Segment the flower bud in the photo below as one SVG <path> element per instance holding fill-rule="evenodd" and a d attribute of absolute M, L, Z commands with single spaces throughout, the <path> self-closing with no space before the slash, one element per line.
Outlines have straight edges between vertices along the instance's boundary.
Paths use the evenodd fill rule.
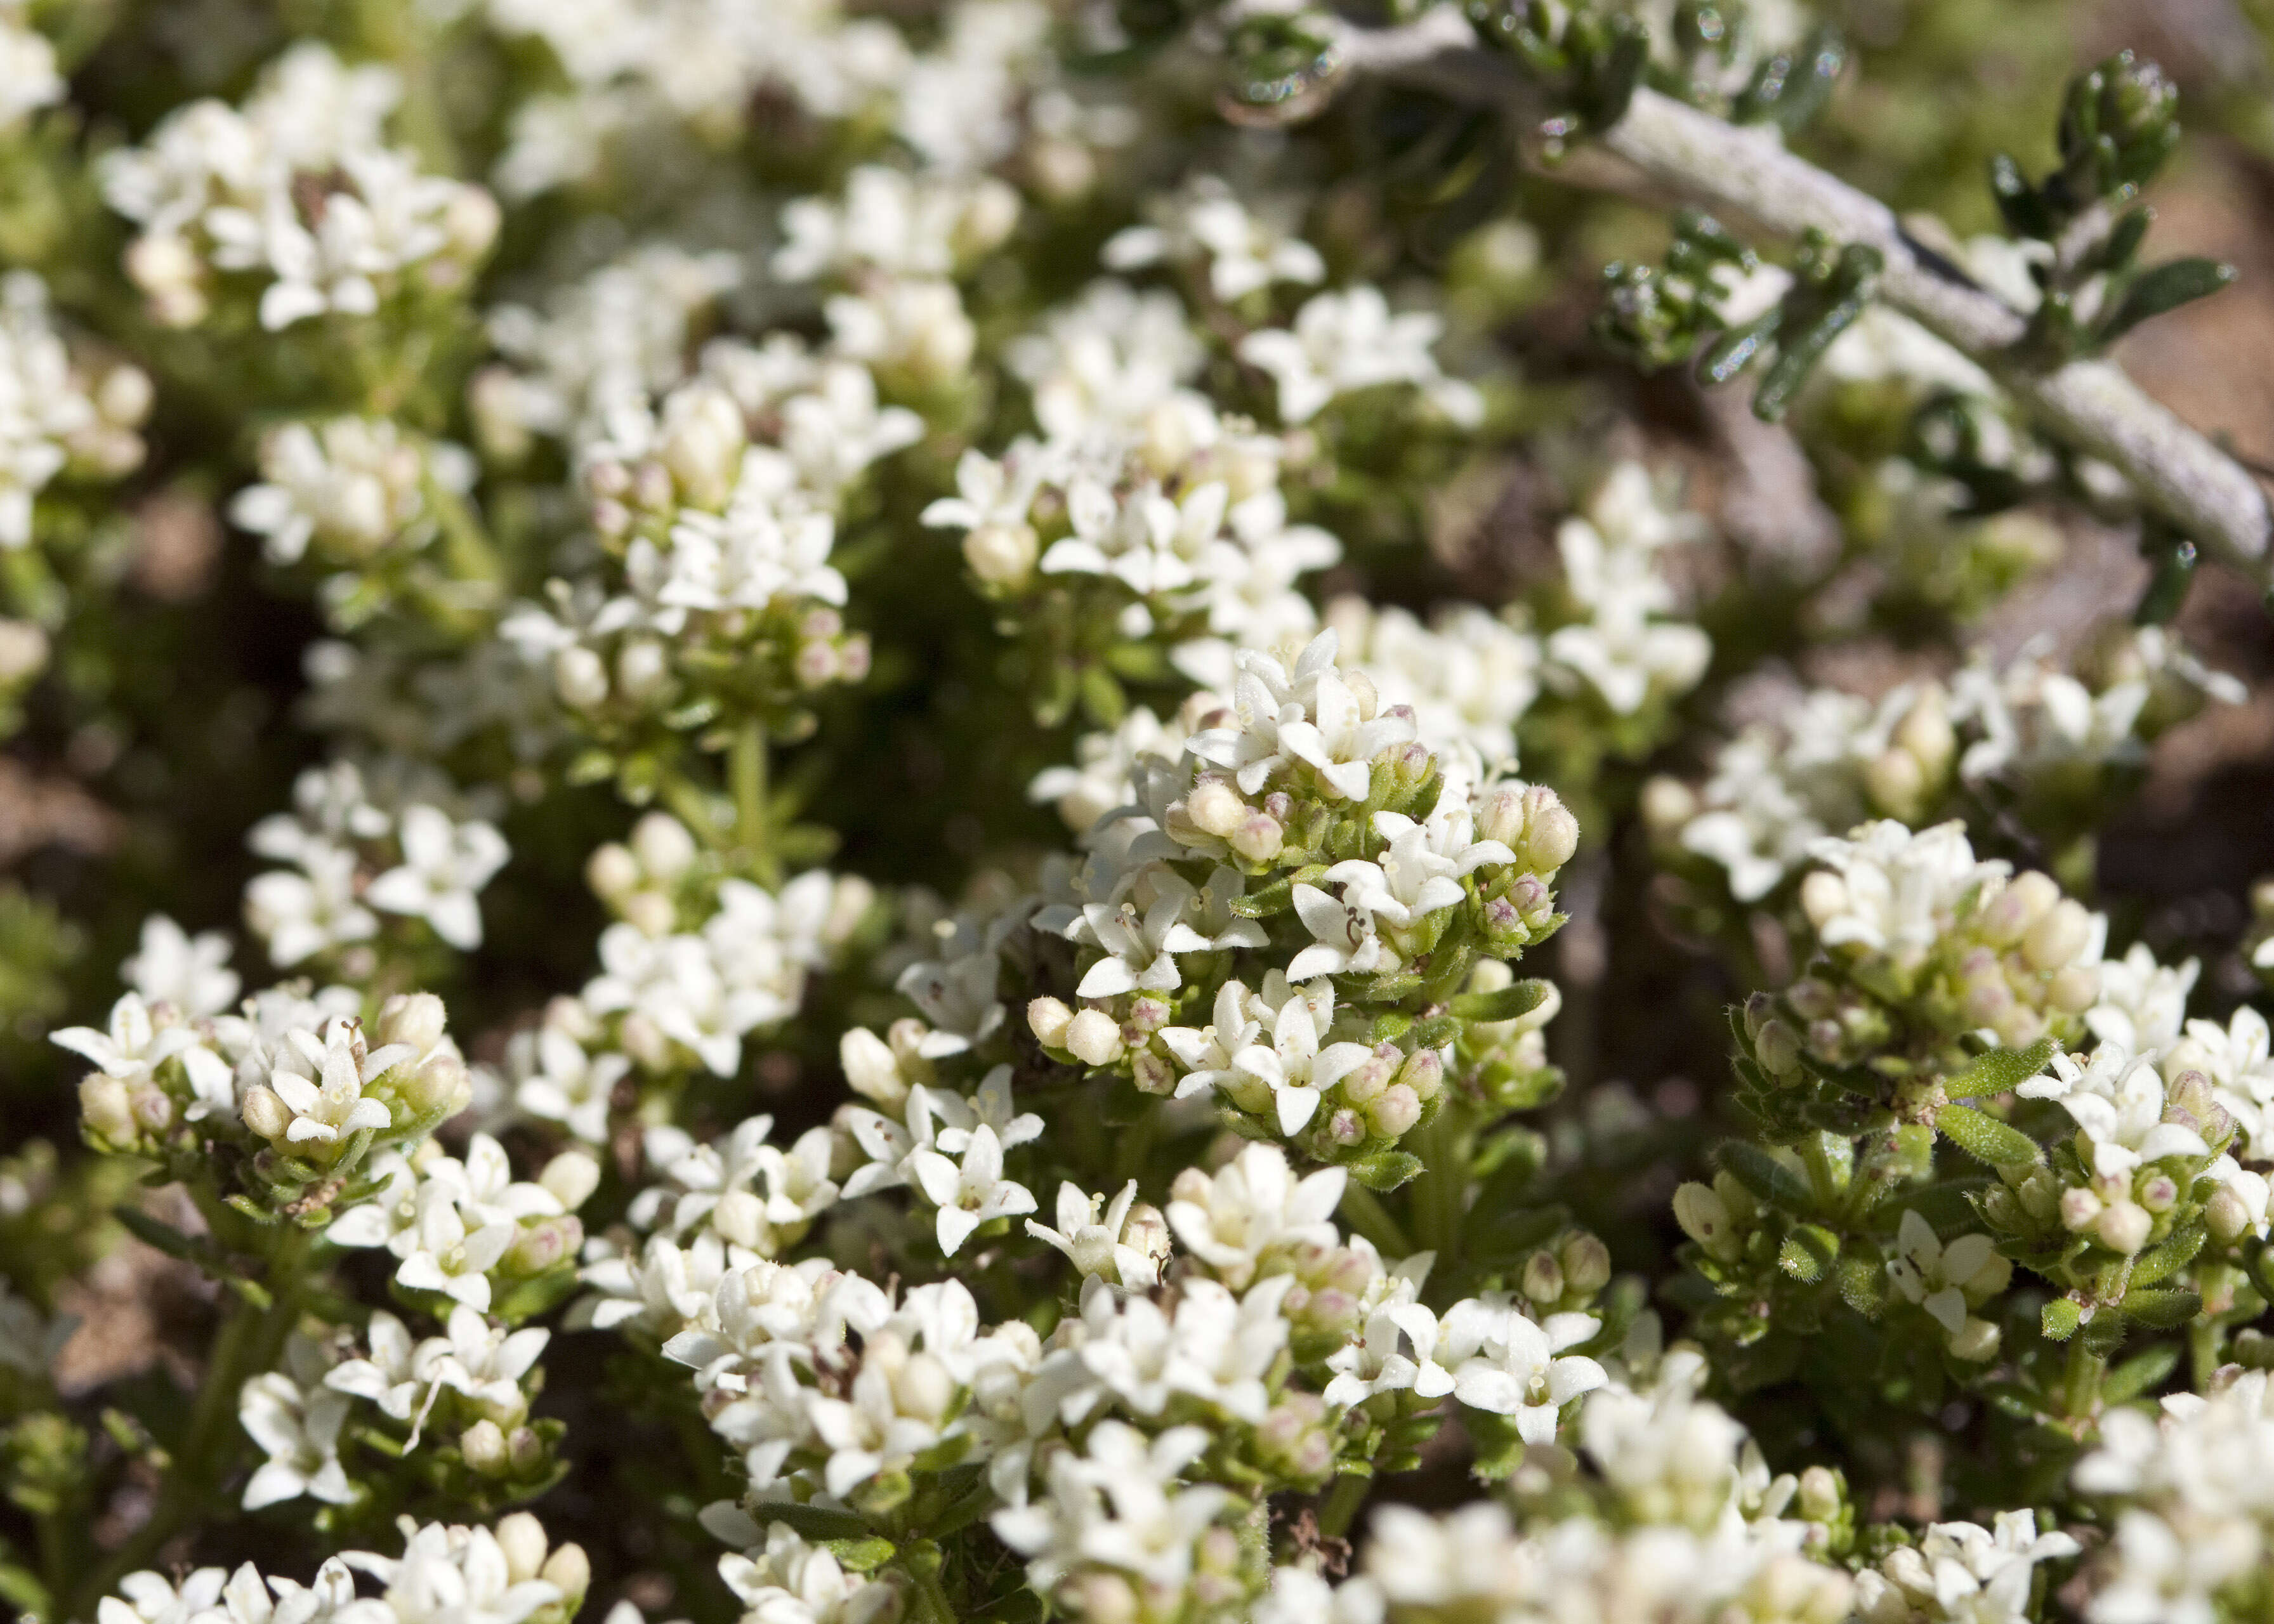
<path fill-rule="evenodd" d="M 535 1471 L 544 1462 L 545 1452 L 542 1439 L 531 1428 L 522 1425 L 512 1432 L 508 1440 L 508 1462 L 516 1476 L 526 1476 Z"/>
<path fill-rule="evenodd" d="M 522 1511 L 508 1515 L 498 1522 L 493 1533 L 507 1565 L 508 1579 L 516 1583 L 535 1579 L 544 1565 L 550 1544 L 536 1516 Z"/>
<path fill-rule="evenodd" d="M 591 1579 L 591 1562 L 580 1544 L 570 1542 L 562 1545 L 547 1558 L 537 1577 L 553 1585 L 561 1591 L 564 1599 L 564 1614 L 573 1617 L 582 1598 L 589 1590 Z"/>
<path fill-rule="evenodd" d="M 1278 856 L 1284 846 L 1284 830 L 1277 820 L 1264 813 L 1258 813 L 1246 818 L 1228 837 L 1233 850 L 1248 861 L 1261 863 L 1271 861 Z"/>
<path fill-rule="evenodd" d="M 1547 1304 L 1560 1300 L 1565 1292 L 1566 1279 L 1560 1262 L 1553 1254 L 1539 1251 L 1527 1259 L 1522 1272 L 1520 1286 L 1524 1295 L 1535 1303 Z"/>
<path fill-rule="evenodd" d="M 124 1081 L 96 1071 L 84 1078 L 78 1087 L 82 1121 L 101 1138 L 115 1145 L 131 1145 L 139 1138 L 129 1092 Z M 282 1102 L 271 1093 L 267 1095 L 280 1112 L 283 1111 Z M 268 1093 L 264 1086 L 256 1092 Z"/>
<path fill-rule="evenodd" d="M 1773 1077 L 1787 1079 L 1795 1076 L 1801 1071 L 1801 1052 L 1798 1040 L 1788 1026 L 1780 1020 L 1771 1019 L 1763 1024 L 1756 1041 L 1756 1056 L 1761 1065 Z"/>
<path fill-rule="evenodd" d="M 581 1223 L 573 1215 L 539 1219 L 523 1226 L 499 1265 L 501 1271 L 516 1278 L 529 1278 L 542 1274 L 566 1262 L 573 1261 L 584 1239 Z"/>
<path fill-rule="evenodd" d="M 414 1068 L 398 1071 L 395 1085 L 397 1097 L 414 1116 L 454 1116 L 471 1102 L 472 1080 L 463 1060 L 447 1039 Z"/>
<path fill-rule="evenodd" d="M 1193 825 L 1209 835 L 1227 839 L 1246 821 L 1251 811 L 1231 785 L 1218 778 L 1204 778 L 1194 786 L 1186 802 L 1186 816 Z"/>
<path fill-rule="evenodd" d="M 1584 1297 L 1600 1291 L 1610 1282 L 1613 1263 L 1607 1245 L 1594 1235 L 1583 1233 L 1568 1239 L 1561 1250 L 1561 1260 L 1569 1291 Z"/>
<path fill-rule="evenodd" d="M 1367 1137 L 1367 1129 L 1364 1120 L 1357 1110 L 1345 1107 L 1336 1110 L 1329 1116 L 1326 1128 L 1327 1137 L 1332 1143 L 1345 1147 L 1359 1144 Z"/>
<path fill-rule="evenodd" d="M 2038 920 L 2059 900 L 2059 887 L 2045 875 L 2031 869 L 2017 876 L 1991 900 L 1982 915 L 1981 929 L 1985 938 L 2002 949 L 2020 942 Z"/>
<path fill-rule="evenodd" d="M 2100 1197 L 2090 1188 L 2072 1187 L 2063 1191 L 2059 1200 L 2059 1214 L 2063 1226 L 2069 1230 L 2080 1232 L 2092 1227 L 2103 1213 L 2105 1205 Z"/>
<path fill-rule="evenodd" d="M 1994 1323 L 1977 1318 L 1968 1318 L 1949 1341 L 1950 1350 L 1954 1357 L 1971 1363 L 1985 1362 L 1995 1356 L 2001 1342 L 2001 1330 Z"/>
<path fill-rule="evenodd" d="M 245 1125 L 256 1137 L 271 1140 L 280 1139 L 288 1131 L 293 1116 L 282 1100 L 266 1085 L 255 1085 L 247 1092 L 241 1109 L 241 1114 Z M 83 1104 L 87 1095 L 82 1089 Z"/>
<path fill-rule="evenodd" d="M 553 1156 L 540 1173 L 538 1183 L 568 1212 L 575 1212 L 591 1196 L 600 1182 L 601 1171 L 598 1160 L 584 1150 L 571 1148 Z"/>
<path fill-rule="evenodd" d="M 1652 777 L 1644 786 L 1639 799 L 1639 810 L 1645 827 L 1653 840 L 1662 844 L 1675 842 L 1683 829 L 1697 816 L 1698 808 L 1696 793 L 1678 779 L 1662 774 Z"/>
<path fill-rule="evenodd" d="M 2046 1002 L 2053 1009 L 2063 1013 L 2078 1014 L 2090 1008 L 2098 1001 L 2102 978 L 2099 966 L 2071 963 L 2053 975 L 2046 987 Z"/>
<path fill-rule="evenodd" d="M 1118 1025 L 1105 1011 L 1087 1008 L 1073 1015 L 1065 1032 L 1065 1047 L 1077 1057 L 1091 1066 L 1104 1066 L 1120 1058 L 1125 1051 Z"/>
<path fill-rule="evenodd" d="M 2082 905 L 2066 898 L 2044 914 L 2028 931 L 2022 944 L 2022 954 L 2031 967 L 2044 973 L 2058 969 L 2077 958 L 2088 944 L 2092 932 L 2090 917 Z"/>
<path fill-rule="evenodd" d="M 1521 850 L 1524 835 L 1524 791 L 1513 786 L 1503 786 L 1487 794 L 1475 816 L 1474 831 L 1480 840 L 1495 840 L 1509 846 L 1512 852 Z"/>
<path fill-rule="evenodd" d="M 585 865 L 585 877 L 590 889 L 602 900 L 614 901 L 637 888 L 642 877 L 639 863 L 627 846 L 611 841 L 593 850 Z"/>
<path fill-rule="evenodd" d="M 375 1026 L 377 1039 L 381 1045 L 403 1044 L 419 1056 L 426 1055 L 442 1041 L 448 1026 L 447 1011 L 440 996 L 422 992 L 391 996 L 381 1007 Z"/>
<path fill-rule="evenodd" d="M 1833 1471 L 1820 1465 L 1807 1467 L 1799 1476 L 1796 1502 L 1802 1518 L 1809 1522 L 1829 1522 L 1839 1517 L 1843 1500 L 1840 1480 Z"/>
<path fill-rule="evenodd" d="M 855 1026 L 843 1034 L 840 1041 L 840 1059 L 849 1086 L 857 1094 L 891 1110 L 896 1110 L 907 1100 L 910 1086 L 892 1049 L 871 1030 Z M 1056 1000 L 1036 1000 L 1039 1004 Z"/>
<path fill-rule="evenodd" d="M 1141 1092 L 1154 1095 L 1164 1096 L 1173 1093 L 1178 1079 L 1175 1069 L 1167 1058 L 1148 1049 L 1135 1050 L 1132 1059 L 1133 1080 Z"/>
<path fill-rule="evenodd" d="M 1402 1083 L 1393 1085 L 1366 1107 L 1366 1114 L 1377 1133 L 1387 1138 L 1397 1138 L 1412 1129 L 1419 1121 L 1421 1105 L 1412 1088 Z"/>
<path fill-rule="evenodd" d="M 145 1082 L 129 1087 L 132 1114 L 139 1127 L 152 1134 L 162 1134 L 173 1124 L 176 1113 L 175 1102 L 170 1096 L 154 1084 Z"/>
<path fill-rule="evenodd" d="M 2210 1233 L 2221 1244 L 2231 1245 L 2256 1227 L 2255 1218 L 2247 1202 L 2231 1185 L 2221 1185 L 2204 1205 L 2204 1218 Z"/>
<path fill-rule="evenodd" d="M 2127 1256 L 2136 1253 L 2146 1243 L 2154 1225 L 2150 1214 L 2142 1206 L 2128 1200 L 2120 1200 L 2105 1207 L 2094 1223 L 2094 1234 L 2100 1243 L 2112 1252 Z"/>
<path fill-rule="evenodd" d="M 606 702 L 611 689 L 606 664 L 599 653 L 584 644 L 574 644 L 556 651 L 552 665 L 554 690 L 562 703 L 573 710 L 591 710 Z"/>
<path fill-rule="evenodd" d="M 1411 1090 L 1418 1101 L 1425 1104 L 1435 1096 L 1443 1085 L 1444 1064 L 1442 1055 L 1435 1049 L 1422 1049 L 1409 1057 L 1399 1071 L 1397 1081 Z"/>
<path fill-rule="evenodd" d="M 1581 833 L 1576 818 L 1546 786 L 1533 786 L 1525 792 L 1524 846 L 1519 859 L 1533 874 L 1547 875 L 1560 869 L 1575 853 Z"/>
<path fill-rule="evenodd" d="M 621 898 L 616 905 L 623 919 L 642 935 L 651 939 L 658 939 L 672 934 L 677 921 L 677 908 L 668 895 L 655 890 L 636 890 Z"/>
<path fill-rule="evenodd" d="M 1924 797 L 1927 778 L 1918 759 L 1907 750 L 1890 747 L 1871 760 L 1863 771 L 1866 791 L 1876 808 L 1889 816 L 1906 819 L 1916 816 Z"/>
<path fill-rule="evenodd" d="M 459 1440 L 460 1452 L 469 1468 L 486 1477 L 502 1477 L 510 1465 L 506 1434 L 494 1422 L 484 1418 L 477 1422 L 462 1434 Z"/>
<path fill-rule="evenodd" d="M 694 863 L 700 852 L 694 838 L 683 823 L 666 813 L 651 812 L 644 816 L 633 828 L 629 839 L 630 848 L 645 873 L 651 879 L 666 883 L 680 878 Z"/>
<path fill-rule="evenodd" d="M 1818 869 L 1810 873 L 1802 883 L 1800 898 L 1803 910 L 1811 924 L 1820 930 L 1848 910 L 1849 903 L 1848 889 L 1841 876 L 1828 870 Z"/>
<path fill-rule="evenodd" d="M 1674 1199 L 1675 1217 L 1684 1232 L 1712 1257 L 1724 1262 L 1734 1261 L 1742 1250 L 1742 1241 L 1728 1207 L 1715 1190 L 1703 1184 L 1690 1180 L 1678 1187 Z"/>
<path fill-rule="evenodd" d="M 663 643 L 650 637 L 628 638 L 618 650 L 615 673 L 617 684 L 633 703 L 643 703 L 657 697 L 670 683 L 669 655 Z"/>

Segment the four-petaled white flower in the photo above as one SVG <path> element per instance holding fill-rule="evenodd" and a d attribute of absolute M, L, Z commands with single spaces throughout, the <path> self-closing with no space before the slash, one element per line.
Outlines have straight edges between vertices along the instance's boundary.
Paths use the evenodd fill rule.
<path fill-rule="evenodd" d="M 1561 1407 L 1574 1398 L 1604 1386 L 1608 1375 L 1593 1358 L 1575 1355 L 1558 1356 L 1563 1350 L 1590 1340 L 1600 1327 L 1599 1320 L 1583 1313 L 1557 1313 L 1540 1324 L 1510 1304 L 1487 1299 L 1466 1299 L 1448 1312 L 1442 1328 L 1445 1362 L 1459 1361 L 1454 1371 L 1454 1392 L 1463 1404 L 1515 1418 L 1520 1437 L 1528 1444 L 1553 1443 Z"/>
<path fill-rule="evenodd" d="M 1368 1044 L 1346 1041 L 1321 1046 L 1321 1041 L 1332 1024 L 1334 1004 L 1332 984 L 1329 981 L 1312 993 L 1291 989 L 1270 1015 L 1270 1044 L 1250 1043 L 1231 1058 L 1235 1094 L 1243 1079 L 1269 1091 L 1282 1132 L 1292 1135 L 1306 1125 L 1316 1113 L 1324 1092 L 1373 1054 Z"/>
<path fill-rule="evenodd" d="M 1030 1219 L 1025 1222 L 1026 1232 L 1061 1252 L 1086 1275 L 1107 1277 L 1127 1289 L 1146 1289 L 1157 1283 L 1163 1259 L 1142 1247 L 1130 1244 L 1126 1237 L 1128 1220 L 1139 1190 L 1133 1178 L 1108 1203 L 1102 1195 L 1088 1195 L 1071 1181 L 1061 1182 L 1056 1201 L 1056 1228 L 1046 1227 Z"/>
<path fill-rule="evenodd" d="M 323 1387 L 316 1368 L 321 1358 L 301 1343 L 288 1352 L 288 1361 L 306 1382 L 286 1372 L 266 1372 L 250 1379 L 239 1392 L 239 1422 L 269 1457 L 247 1483 L 242 1500 L 248 1510 L 305 1495 L 333 1504 L 349 1504 L 358 1494 L 338 1458 L 339 1436 L 350 1407 L 347 1395 Z"/>
<path fill-rule="evenodd" d="M 971 1132 L 959 1163 L 937 1149 L 917 1150 L 908 1159 L 908 1175 L 937 1209 L 937 1235 L 942 1252 L 951 1257 L 979 1226 L 999 1217 L 1020 1215 L 1035 1210 L 1035 1198 L 1022 1184 L 1004 1177 L 1003 1147 L 993 1127 L 983 1123 Z"/>
<path fill-rule="evenodd" d="M 363 893 L 365 901 L 381 911 L 423 919 L 450 945 L 468 951 L 482 944 L 482 925 L 476 895 L 505 863 L 509 853 L 504 839 L 492 825 L 478 820 L 456 822 L 437 808 L 418 802 L 403 809 L 398 831 L 403 861 L 375 877 Z"/>

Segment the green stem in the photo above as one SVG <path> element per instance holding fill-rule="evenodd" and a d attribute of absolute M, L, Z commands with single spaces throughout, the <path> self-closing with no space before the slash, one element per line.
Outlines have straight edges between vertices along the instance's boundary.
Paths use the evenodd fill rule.
<path fill-rule="evenodd" d="M 273 1300 L 265 1311 L 236 1299 L 215 1335 L 189 1421 L 171 1455 L 166 1476 L 148 1520 L 83 1580 L 65 1619 L 91 1619 L 96 1601 L 109 1592 L 122 1575 L 145 1567 L 188 1522 L 210 1511 L 215 1492 L 226 1480 L 239 1450 L 233 1432 L 239 1391 L 252 1377 L 274 1367 L 299 1313 L 303 1274 L 315 1232 L 290 1224 L 282 1229 L 267 1271 Z"/>
<path fill-rule="evenodd" d="M 1344 1474 L 1337 1477 L 1320 1517 L 1320 1534 L 1326 1538 L 1341 1538 L 1345 1535 L 1372 1487 L 1372 1477 L 1357 1474 Z"/>
<path fill-rule="evenodd" d="M 937 1554 L 935 1551 L 933 1560 L 906 1563 L 904 1568 L 915 1581 L 925 1616 L 937 1624 L 959 1624 L 959 1614 L 947 1596 L 940 1578 Z"/>
<path fill-rule="evenodd" d="M 755 719 L 744 722 L 735 736 L 730 754 L 728 776 L 735 811 L 737 844 L 751 856 L 761 881 L 776 887 L 780 883 L 779 867 L 767 839 L 768 758 L 764 724 Z"/>
<path fill-rule="evenodd" d="M 1449 1100 L 1417 1137 L 1415 1150 L 1426 1166 L 1416 1183 L 1412 1209 L 1415 1237 L 1423 1248 L 1435 1252 L 1437 1268 L 1449 1272 L 1456 1259 L 1469 1179 L 1468 1159 L 1465 1153 L 1465 1112 Z"/>
<path fill-rule="evenodd" d="M 1400 1259 L 1418 1251 L 1411 1238 L 1374 1194 L 1357 1183 L 1347 1184 L 1339 1208 L 1352 1227 L 1370 1241 L 1385 1257 Z"/>
<path fill-rule="evenodd" d="M 2089 1415 L 2106 1365 L 2106 1355 L 2091 1351 L 2088 1347 L 2091 1327 L 2082 1326 L 2071 1339 L 2065 1375 L 2064 1401 L 2067 1412 L 2072 1418 L 2083 1418 Z"/>

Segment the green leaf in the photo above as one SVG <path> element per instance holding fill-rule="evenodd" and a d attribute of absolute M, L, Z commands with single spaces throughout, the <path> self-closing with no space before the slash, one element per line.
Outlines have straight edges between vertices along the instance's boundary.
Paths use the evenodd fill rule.
<path fill-rule="evenodd" d="M 2059 1047 L 2049 1036 L 2022 1049 L 1996 1049 L 1979 1055 L 1945 1081 L 1945 1093 L 1953 1099 L 1981 1098 L 2007 1093 L 2045 1071 Z"/>
<path fill-rule="evenodd" d="M 1995 201 L 2008 229 L 2015 236 L 2048 241 L 2057 234 L 2058 227 L 2039 192 L 2029 183 L 2012 156 L 2000 153 L 1992 157 L 1989 180 Z"/>
<path fill-rule="evenodd" d="M 1495 1023 L 1519 1019 L 1540 1007 L 1550 995 L 1550 984 L 1542 979 L 1526 979 L 1491 992 L 1464 994 L 1450 1000 L 1450 1012 L 1463 1020 L 1484 1023 Z"/>
<path fill-rule="evenodd" d="M 2066 1342 L 2075 1334 L 2082 1321 L 2082 1310 L 2077 1303 L 2067 1297 L 2045 1303 L 2041 1313 L 2041 1331 L 2047 1339 L 2058 1342 Z"/>
<path fill-rule="evenodd" d="M 825 1540 L 820 1543 L 834 1555 L 842 1568 L 849 1571 L 862 1573 L 873 1571 L 891 1560 L 897 1553 L 897 1548 L 891 1541 L 871 1535 L 868 1538 Z"/>
<path fill-rule="evenodd" d="M 1798 1215 L 1815 1210 L 1814 1194 L 1803 1177 L 1762 1148 L 1742 1139 L 1725 1140 L 1716 1151 L 1718 1163 L 1762 1201 Z"/>
<path fill-rule="evenodd" d="M 874 1537 L 868 1522 L 853 1513 L 814 1506 L 781 1502 L 767 1504 L 764 1513 L 769 1522 L 781 1522 L 807 1540 L 820 1543 L 837 1541 L 859 1542 Z"/>
<path fill-rule="evenodd" d="M 1838 1266 L 1835 1284 L 1842 1300 L 1853 1312 L 1876 1320 L 1884 1306 L 1884 1271 L 1871 1259 L 1855 1254 L 1844 1258 Z"/>
<path fill-rule="evenodd" d="M 1351 1176 L 1367 1188 L 1378 1193 L 1386 1193 L 1400 1187 L 1423 1171 L 1425 1165 L 1420 1157 L 1406 1152 L 1382 1150 L 1361 1157 L 1349 1164 Z"/>
<path fill-rule="evenodd" d="M 1935 1115 L 1935 1125 L 1957 1146 L 1978 1160 L 1997 1167 L 2036 1162 L 2039 1154 L 2037 1144 L 2019 1130 L 1970 1107 L 1950 1103 L 1940 1108 Z"/>
<path fill-rule="evenodd" d="M 137 1238 L 171 1257 L 210 1269 L 214 1260 L 210 1243 L 188 1235 L 128 1202 L 114 1206 L 113 1214 Z"/>
<path fill-rule="evenodd" d="M 2128 1281 L 2133 1289 L 2154 1285 L 2172 1276 L 2192 1261 L 2206 1243 L 2206 1229 L 2200 1219 L 2180 1228 L 2157 1245 L 2140 1254 L 2135 1261 Z"/>
<path fill-rule="evenodd" d="M 2135 1322 L 2160 1329 L 2172 1329 L 2187 1324 L 2202 1311 L 2201 1293 L 2190 1289 L 2128 1289 L 2121 1304 L 2122 1315 Z"/>
<path fill-rule="evenodd" d="M 2178 1365 L 2183 1352 L 2180 1343 L 2165 1342 L 2151 1347 L 2110 1370 L 2102 1382 L 2100 1396 L 2104 1404 L 2118 1404 L 2128 1402 L 2160 1384 Z"/>
<path fill-rule="evenodd" d="M 2100 327 L 2096 335 L 2098 343 L 2109 344 L 2141 323 L 2225 289 L 2239 274 L 2234 266 L 2196 257 L 2167 262 L 2144 273 L 2134 282 L 2113 313 Z"/>
<path fill-rule="evenodd" d="M 1474 1450 L 1471 1471 L 1479 1481 L 1489 1484 L 1503 1481 L 1522 1463 L 1525 1449 L 1515 1418 L 1464 1407 L 1462 1422 Z"/>

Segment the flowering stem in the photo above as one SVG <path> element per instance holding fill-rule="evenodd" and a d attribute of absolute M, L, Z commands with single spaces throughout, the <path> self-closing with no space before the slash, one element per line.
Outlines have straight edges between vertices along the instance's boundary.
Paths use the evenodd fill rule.
<path fill-rule="evenodd" d="M 2078 1420 L 2090 1417 L 2106 1363 L 2106 1356 L 2090 1348 L 2089 1325 L 2075 1332 L 2069 1349 L 2065 1378 L 2064 1404 L 2068 1416 Z"/>
<path fill-rule="evenodd" d="M 1413 1214 L 1415 1237 L 1423 1248 L 1435 1252 L 1438 1267 L 1448 1268 L 1455 1260 L 1465 1208 L 1469 1170 L 1465 1142 L 1466 1124 L 1462 1109 L 1449 1101 L 1419 1133 L 1415 1148 L 1426 1166 L 1415 1186 Z"/>
<path fill-rule="evenodd" d="M 1345 1535 L 1368 1493 L 1372 1482 L 1370 1476 L 1346 1472 L 1337 1477 L 1320 1517 L 1319 1528 L 1321 1538 L 1340 1538 Z"/>
<path fill-rule="evenodd" d="M 754 719 L 744 722 L 734 739 L 729 761 L 729 779 L 735 811 L 737 844 L 752 857 L 762 881 L 777 887 L 780 880 L 779 864 L 771 852 L 766 836 L 766 813 L 768 764 L 764 723 Z"/>
<path fill-rule="evenodd" d="M 64 1618 L 82 1619 L 93 1616 L 95 1602 L 109 1592 L 120 1576 L 147 1566 L 189 1520 L 211 1514 L 215 1492 L 226 1478 L 237 1452 L 230 1437 L 239 1393 L 246 1380 L 273 1367 L 298 1316 L 302 1277 L 316 1234 L 289 1222 L 282 1227 L 267 1270 L 272 1300 L 264 1311 L 236 1298 L 217 1328 L 203 1370 L 201 1385 L 187 1425 L 171 1452 L 168 1473 L 148 1519 L 84 1581 Z"/>
<path fill-rule="evenodd" d="M 1417 1249 L 1407 1233 L 1371 1191 L 1353 1183 L 1346 1186 L 1339 1208 L 1346 1221 L 1388 1258 L 1410 1257 Z"/>

